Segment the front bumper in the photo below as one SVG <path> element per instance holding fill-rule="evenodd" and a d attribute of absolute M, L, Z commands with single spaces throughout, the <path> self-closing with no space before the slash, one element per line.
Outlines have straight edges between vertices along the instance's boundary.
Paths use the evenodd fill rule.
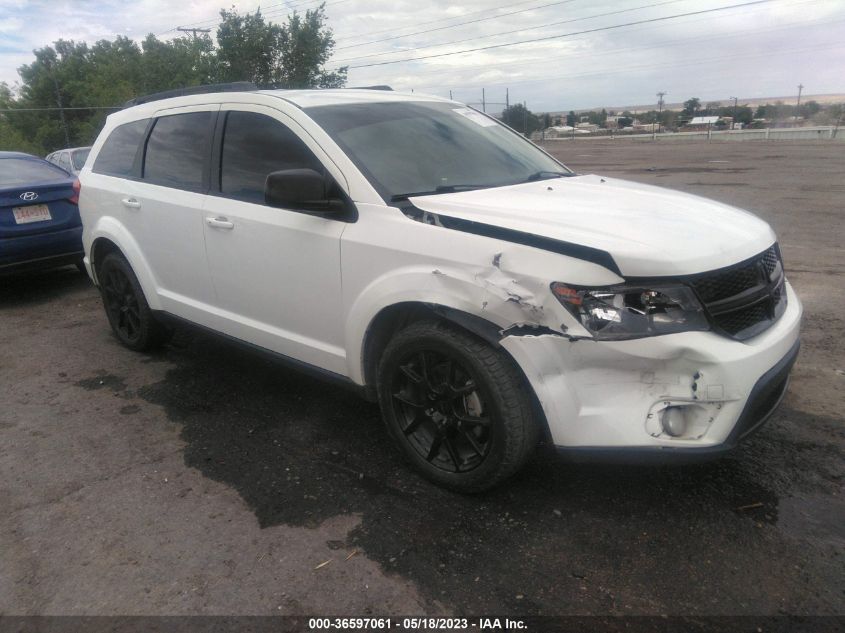
<path fill-rule="evenodd" d="M 767 419 L 785 393 L 789 372 L 797 356 L 802 306 L 790 285 L 786 284 L 787 309 L 773 326 L 754 338 L 741 342 L 710 332 L 691 332 L 626 341 L 573 340 L 552 334 L 509 336 L 500 342 L 521 367 L 535 393 L 545 415 L 554 444 L 563 451 L 595 457 L 676 458 L 707 458 L 727 451 Z M 661 414 L 669 407 L 682 407 L 689 421 L 686 431 L 678 437 L 669 436 L 660 425 Z"/>

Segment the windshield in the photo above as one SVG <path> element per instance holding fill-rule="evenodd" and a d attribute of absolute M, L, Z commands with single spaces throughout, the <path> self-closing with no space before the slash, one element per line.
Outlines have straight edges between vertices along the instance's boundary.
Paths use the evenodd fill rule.
<path fill-rule="evenodd" d="M 469 108 L 453 103 L 423 102 L 392 102 L 309 107 L 304 111 L 335 140 L 386 201 L 396 200 L 411 194 L 427 194 L 508 185 L 560 175 L 572 175 L 568 170 L 518 134 L 487 116 Z"/>
<path fill-rule="evenodd" d="M 36 159 L 15 158 L 0 159 L 0 187 L 24 185 L 28 186 L 44 183 L 50 183 L 68 179 L 70 175 L 60 168 L 45 161 Z"/>
<path fill-rule="evenodd" d="M 90 148 L 83 149 L 72 152 L 71 156 L 74 169 L 79 170 L 83 168 L 88 156 L 90 152 Z"/>

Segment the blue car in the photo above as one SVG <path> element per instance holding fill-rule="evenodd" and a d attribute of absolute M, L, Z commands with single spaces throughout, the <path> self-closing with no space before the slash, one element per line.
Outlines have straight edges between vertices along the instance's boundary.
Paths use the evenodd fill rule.
<path fill-rule="evenodd" d="M 33 269 L 50 268 L 74 264 L 83 269 L 82 225 L 77 204 L 79 187 L 78 181 L 66 171 L 38 157 L 18 152 L 0 152 L 0 275 Z"/>

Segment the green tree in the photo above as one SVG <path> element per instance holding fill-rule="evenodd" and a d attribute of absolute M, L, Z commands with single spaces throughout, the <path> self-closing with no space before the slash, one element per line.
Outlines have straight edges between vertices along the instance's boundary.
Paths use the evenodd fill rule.
<path fill-rule="evenodd" d="M 572 127 L 574 127 L 577 121 L 577 118 L 575 112 L 571 110 L 566 116 L 566 125 Z"/>
<path fill-rule="evenodd" d="M 304 17 L 295 11 L 290 15 L 286 24 L 281 27 L 278 40 L 278 58 L 274 81 L 277 86 L 285 88 L 334 88 L 343 87 L 346 83 L 348 67 L 344 66 L 334 71 L 326 70 L 325 65 L 332 55 L 335 45 L 332 30 L 325 26 L 325 3 L 314 9 L 307 10 Z"/>
<path fill-rule="evenodd" d="M 691 98 L 684 102 L 684 107 L 682 111 L 683 114 L 688 117 L 692 117 L 696 115 L 696 113 L 701 107 L 701 103 L 699 98 L 695 97 Z"/>
<path fill-rule="evenodd" d="M 96 137 L 108 114 L 135 96 L 176 88 L 216 82 L 249 80 L 264 86 L 295 87 L 339 87 L 346 83 L 346 68 L 329 71 L 325 67 L 335 44 L 322 5 L 301 15 L 293 12 L 282 26 L 268 22 L 260 12 L 242 15 L 234 11 L 221 11 L 222 21 L 217 33 L 217 43 L 208 35 L 160 40 L 150 33 L 140 44 L 122 36 L 92 44 L 62 40 L 35 50 L 33 61 L 19 68 L 20 86 L 15 95 L 5 83 L 0 90 L 0 99 L 9 112 L 0 114 L 0 143 L 4 149 L 20 149 L 42 155 L 63 147 L 90 144 Z"/>
<path fill-rule="evenodd" d="M 334 50 L 334 41 L 331 29 L 326 26 L 324 5 L 307 10 L 304 16 L 294 11 L 283 26 L 266 21 L 260 10 L 242 15 L 235 10 L 221 10 L 222 21 L 217 30 L 217 82 L 251 81 L 263 87 L 302 88 L 321 87 L 342 87 L 346 83 L 347 68 L 343 67 L 333 71 L 326 70 L 325 65 Z"/>
<path fill-rule="evenodd" d="M 529 135 L 534 131 L 540 129 L 541 125 L 540 118 L 529 110 L 523 104 L 517 103 L 504 109 L 502 113 L 501 118 L 505 123 L 518 132 Z"/>

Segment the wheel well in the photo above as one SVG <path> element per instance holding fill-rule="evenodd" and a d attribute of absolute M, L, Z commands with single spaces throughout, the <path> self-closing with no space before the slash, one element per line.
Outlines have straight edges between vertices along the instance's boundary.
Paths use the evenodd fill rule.
<path fill-rule="evenodd" d="M 453 308 L 427 303 L 410 302 L 397 304 L 384 308 L 371 322 L 366 334 L 363 349 L 363 366 L 365 385 L 365 394 L 368 399 L 374 401 L 378 399 L 376 386 L 378 365 L 384 351 L 394 334 L 411 323 L 425 319 L 441 319 L 484 340 L 492 346 L 500 348 L 501 328 L 482 318 Z M 524 386 L 529 392 L 534 413 L 541 424 L 545 438 L 550 438 L 550 431 L 541 405 L 521 367 L 506 353 L 522 378 Z"/>
<path fill-rule="evenodd" d="M 121 251 L 117 245 L 109 239 L 100 237 L 96 239 L 93 244 L 91 250 L 91 267 L 96 280 L 99 271 L 99 267 L 105 257 L 112 252 L 116 252 L 122 255 Z"/>

